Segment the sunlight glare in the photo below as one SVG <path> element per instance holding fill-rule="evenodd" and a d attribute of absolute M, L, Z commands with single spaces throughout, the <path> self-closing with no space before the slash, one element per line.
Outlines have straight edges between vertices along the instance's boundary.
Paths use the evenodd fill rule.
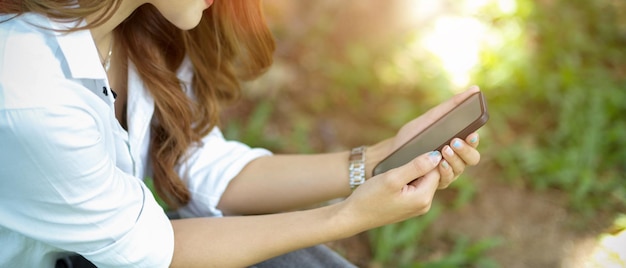
<path fill-rule="evenodd" d="M 498 6 L 500 11 L 504 14 L 512 14 L 516 12 L 518 8 L 517 3 L 515 0 L 497 0 Z"/>
<path fill-rule="evenodd" d="M 469 86 L 471 70 L 479 63 L 479 56 L 481 49 L 487 30 L 486 26 L 478 20 L 470 17 L 444 16 L 437 19 L 431 32 L 427 33 L 422 41 L 425 48 L 441 60 L 442 67 L 449 75 L 454 86 L 459 87 Z"/>
<path fill-rule="evenodd" d="M 614 222 L 613 231 L 601 234 L 598 240 L 598 244 L 595 249 L 591 251 L 591 255 L 586 267 L 626 267 L 626 214 L 620 214 Z"/>

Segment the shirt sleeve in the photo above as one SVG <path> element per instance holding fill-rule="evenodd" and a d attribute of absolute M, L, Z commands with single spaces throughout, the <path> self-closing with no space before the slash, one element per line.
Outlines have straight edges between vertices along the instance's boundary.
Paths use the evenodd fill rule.
<path fill-rule="evenodd" d="M 109 118 L 102 116 L 87 105 L 80 106 L 59 105 L 41 108 L 0 109 L 0 192 L 0 225 L 26 236 L 63 250 L 81 254 L 99 267 L 168 267 L 173 253 L 173 231 L 169 221 L 147 188 L 139 179 L 126 174 L 117 168 L 111 150 L 111 131 L 107 131 L 107 124 L 111 123 Z"/>
<path fill-rule="evenodd" d="M 191 217 L 223 216 L 223 212 L 216 208 L 223 193 L 231 180 L 251 161 L 259 157 L 271 155 L 270 151 L 260 148 L 252 148 L 240 142 L 226 140 L 218 126 L 214 128 L 208 135 L 202 139 L 202 143 L 198 148 L 193 148 L 187 161 L 178 166 L 178 174 L 185 182 L 192 196 L 191 202 L 178 210 L 180 217 Z M 187 86 L 183 87 L 190 98 L 195 99 L 191 86 L 193 77 L 193 65 L 187 56 L 179 68 L 177 76 Z"/>
<path fill-rule="evenodd" d="M 190 217 L 223 216 L 223 214 L 217 207 L 223 193 L 231 180 L 251 161 L 259 157 L 271 155 L 270 151 L 260 148 L 252 148 L 247 145 L 237 141 L 230 141 L 225 139 L 219 128 L 215 127 L 207 136 L 203 138 L 201 146 L 193 150 L 191 155 L 186 162 L 179 166 L 179 173 L 186 183 L 192 195 L 191 202 L 178 210 L 181 217 Z"/>

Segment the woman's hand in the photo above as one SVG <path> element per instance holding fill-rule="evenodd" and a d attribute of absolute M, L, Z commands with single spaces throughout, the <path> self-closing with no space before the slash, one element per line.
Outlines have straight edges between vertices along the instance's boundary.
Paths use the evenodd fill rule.
<path fill-rule="evenodd" d="M 468 97 L 472 94 L 479 91 L 479 87 L 473 86 L 466 91 L 457 95 L 445 102 L 431 109 L 426 113 L 404 125 L 398 132 L 396 136 L 370 147 L 367 157 L 368 161 L 369 174 L 371 174 L 371 170 L 375 164 L 404 144 L 417 134 L 433 123 L 442 116 L 464 101 Z M 440 177 L 438 188 L 442 189 L 447 187 L 464 171 L 466 166 L 476 165 L 480 159 L 480 154 L 476 149 L 479 142 L 479 134 L 473 133 L 464 139 L 454 139 L 442 149 L 443 159 L 439 165 L 438 169 Z"/>
<path fill-rule="evenodd" d="M 437 168 L 442 158 L 441 154 L 435 151 L 420 156 L 402 166 L 376 176 L 367 181 L 356 189 L 344 202 L 348 208 L 350 219 L 362 225 L 362 229 L 368 229 L 405 220 L 409 218 L 425 214 L 430 209 L 434 195 L 439 184 L 440 175 Z"/>
<path fill-rule="evenodd" d="M 439 152 L 430 152 L 417 157 L 408 163 L 402 166 L 376 176 L 368 180 L 358 188 L 345 200 L 351 214 L 365 224 L 364 228 L 371 228 L 400 221 L 426 213 L 430 208 L 436 190 L 448 187 L 465 169 L 469 165 L 476 165 L 480 159 L 480 154 L 476 149 L 479 142 L 479 137 L 478 133 L 472 133 L 464 139 L 455 138 Z M 463 101 L 472 94 L 478 91 L 478 87 L 471 87 L 470 89 L 433 108 L 421 116 L 404 125 L 399 131 L 395 137 L 381 142 L 371 147 L 366 158 L 370 158 L 370 169 L 367 173 L 371 174 L 372 163 L 378 162 L 404 144 L 413 137 Z"/>
<path fill-rule="evenodd" d="M 452 140 L 450 144 L 443 147 L 442 151 L 443 159 L 438 168 L 440 175 L 439 189 L 447 188 L 465 169 L 466 166 L 472 166 L 477 164 L 480 159 L 480 154 L 476 149 L 479 142 L 479 135 L 476 133 L 472 133 L 464 140 L 456 138 Z"/>

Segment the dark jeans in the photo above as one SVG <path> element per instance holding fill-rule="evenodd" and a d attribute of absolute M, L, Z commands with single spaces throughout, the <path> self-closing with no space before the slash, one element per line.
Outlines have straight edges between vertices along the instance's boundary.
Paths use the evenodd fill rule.
<path fill-rule="evenodd" d="M 61 258 L 56 261 L 55 268 L 95 268 L 96 266 L 86 259 L 80 255 L 72 255 Z"/>
<path fill-rule="evenodd" d="M 332 250 L 325 246 L 319 245 L 285 254 L 251 266 L 250 268 L 287 268 L 291 267 L 306 268 L 351 268 L 356 267 Z M 55 268 L 92 268 L 97 267 L 81 256 L 79 255 L 73 255 L 57 260 Z"/>
<path fill-rule="evenodd" d="M 249 267 L 252 268 L 296 267 L 301 268 L 346 268 L 350 267 L 352 268 L 356 267 L 334 251 L 323 245 L 316 246 L 296 251 L 279 256 Z"/>

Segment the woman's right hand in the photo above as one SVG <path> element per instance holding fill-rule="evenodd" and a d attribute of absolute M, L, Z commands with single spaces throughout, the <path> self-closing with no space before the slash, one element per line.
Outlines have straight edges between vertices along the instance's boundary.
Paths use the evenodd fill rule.
<path fill-rule="evenodd" d="M 407 164 L 374 177 L 368 180 L 354 191 L 345 201 L 352 220 L 356 220 L 355 224 L 363 224 L 362 228 L 368 229 L 401 221 L 424 214 L 429 211 L 435 193 L 438 187 L 440 174 L 437 167 L 442 158 L 440 152 L 434 151 L 417 157 Z"/>

